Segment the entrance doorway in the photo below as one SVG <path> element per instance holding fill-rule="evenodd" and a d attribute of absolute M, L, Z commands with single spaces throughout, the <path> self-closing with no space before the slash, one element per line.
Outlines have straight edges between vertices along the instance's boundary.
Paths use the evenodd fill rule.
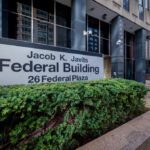
<path fill-rule="evenodd" d="M 125 31 L 124 36 L 124 77 L 125 79 L 134 80 L 135 78 L 135 57 L 134 42 L 134 34 L 132 34 L 128 32 Z"/>

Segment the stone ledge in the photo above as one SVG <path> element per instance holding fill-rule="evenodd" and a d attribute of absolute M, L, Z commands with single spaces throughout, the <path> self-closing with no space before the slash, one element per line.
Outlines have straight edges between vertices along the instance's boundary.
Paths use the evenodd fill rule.
<path fill-rule="evenodd" d="M 149 139 L 150 139 L 150 111 L 149 111 L 144 114 L 132 120 L 117 128 L 98 138 L 91 142 L 86 144 L 76 150 L 135 150 L 140 148 L 140 150 L 146 150 L 139 147 L 142 145 Z"/>

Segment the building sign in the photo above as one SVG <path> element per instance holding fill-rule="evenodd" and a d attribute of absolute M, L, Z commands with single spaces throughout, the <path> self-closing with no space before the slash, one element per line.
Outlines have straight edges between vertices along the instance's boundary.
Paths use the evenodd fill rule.
<path fill-rule="evenodd" d="M 0 44 L 0 85 L 24 84 L 44 83 L 67 82 L 78 81 L 89 80 L 93 80 L 103 78 L 103 58 L 98 56 L 90 56 L 81 54 L 77 54 L 62 52 L 60 52 L 31 48 L 16 46 Z"/>

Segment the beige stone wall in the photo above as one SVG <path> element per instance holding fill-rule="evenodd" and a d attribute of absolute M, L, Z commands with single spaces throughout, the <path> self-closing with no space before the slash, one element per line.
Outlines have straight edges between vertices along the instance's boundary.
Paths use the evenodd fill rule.
<path fill-rule="evenodd" d="M 144 21 L 143 21 L 139 19 L 139 15 L 138 0 L 130 0 L 130 12 L 127 12 L 127 11 L 123 9 L 123 0 L 95 0 L 95 1 L 112 10 L 122 16 L 123 16 L 128 19 L 146 29 L 150 31 L 150 9 L 149 11 L 145 9 L 145 15 L 144 19 L 145 17 Z"/>
<path fill-rule="evenodd" d="M 111 58 L 109 57 L 104 57 L 104 77 L 107 78 L 111 78 Z"/>

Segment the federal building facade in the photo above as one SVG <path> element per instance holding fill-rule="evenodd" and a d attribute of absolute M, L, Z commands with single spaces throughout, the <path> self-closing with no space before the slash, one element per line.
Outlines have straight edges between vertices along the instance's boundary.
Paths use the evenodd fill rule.
<path fill-rule="evenodd" d="M 58 80 L 71 81 L 75 78 L 88 80 L 86 73 L 90 75 L 91 73 L 106 78 L 115 77 L 129 79 L 144 82 L 150 79 L 150 0 L 0 0 L 0 62 L 0 72 L 4 75 L 0 77 L 4 82 L 6 73 L 10 75 L 6 82 L 9 83 L 11 76 L 11 72 L 13 71 L 12 79 L 17 80 L 18 76 L 17 73 L 20 73 L 19 76 L 23 77 L 23 74 L 31 74 L 31 72 L 36 72 L 35 76 L 28 77 L 29 83 L 32 83 L 32 80 L 37 81 Z M 60 71 L 67 73 L 62 77 L 56 79 L 54 72 L 58 75 Z M 23 53 L 30 61 L 26 62 L 22 56 Z M 41 64 L 40 59 L 44 59 L 48 63 Z M 37 76 L 39 72 L 43 74 L 40 80 Z M 48 78 L 44 74 L 47 71 L 51 74 Z M 70 72 L 75 74 L 67 77 Z M 76 62 L 76 67 L 70 64 Z M 54 64 L 50 64 L 51 61 L 55 61 Z M 97 79 L 97 77 L 93 75 L 93 79 Z M 30 50 L 28 54 L 24 52 Z M 71 63 L 66 62 L 70 59 Z M 59 62 L 64 63 L 60 66 Z M 36 62 L 32 62 L 33 58 Z M 11 58 L 7 57 L 8 54 Z"/>

